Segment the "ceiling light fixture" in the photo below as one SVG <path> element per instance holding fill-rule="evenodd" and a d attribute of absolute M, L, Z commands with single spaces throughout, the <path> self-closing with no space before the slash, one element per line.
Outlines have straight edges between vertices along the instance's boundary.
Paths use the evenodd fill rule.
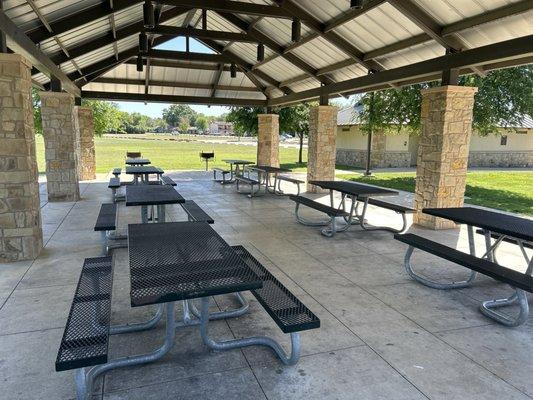
<path fill-rule="evenodd" d="M 296 42 L 300 40 L 301 36 L 301 22 L 299 19 L 295 18 L 294 18 L 292 22 L 292 27 L 291 38 L 293 42 Z"/>
<path fill-rule="evenodd" d="M 153 3 L 149 0 L 145 0 L 143 7 L 143 13 L 144 27 L 147 29 L 153 29 L 155 26 L 155 17 Z"/>
<path fill-rule="evenodd" d="M 260 62 L 264 61 L 264 57 L 265 51 L 264 45 L 263 43 L 259 43 L 257 47 L 257 61 Z"/>
<path fill-rule="evenodd" d="M 350 3 L 350 7 L 353 9 L 362 9 L 364 1 L 362 0 L 351 0 Z"/>
<path fill-rule="evenodd" d="M 148 52 L 148 38 L 146 34 L 147 33 L 141 32 L 139 35 L 139 52 L 145 54 Z"/>

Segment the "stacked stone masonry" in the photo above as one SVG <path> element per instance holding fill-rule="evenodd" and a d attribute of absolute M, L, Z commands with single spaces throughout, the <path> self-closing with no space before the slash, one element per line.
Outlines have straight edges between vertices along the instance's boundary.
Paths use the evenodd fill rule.
<path fill-rule="evenodd" d="M 33 106 L 31 96 L 31 64 L 20 55 L 12 54 L 0 54 L 0 262 L 5 262 L 34 259 L 40 252 L 43 246 L 37 165 L 36 160 L 35 139 L 33 117 Z"/>
<path fill-rule="evenodd" d="M 257 164 L 267 166 L 279 167 L 279 115 L 275 114 L 258 114 L 258 136 L 257 159 Z"/>
<path fill-rule="evenodd" d="M 309 126 L 308 153 L 307 176 L 307 180 L 334 180 L 335 176 L 336 144 L 337 118 L 337 108 L 333 106 L 317 106 L 310 109 Z M 320 192 L 319 188 L 313 185 L 308 184 L 306 189 L 310 192 Z"/>
<path fill-rule="evenodd" d="M 95 171 L 96 164 L 94 140 L 94 123 L 92 109 L 85 107 L 76 107 L 78 120 L 80 140 L 79 174 L 79 180 L 91 180 L 96 178 Z"/>
<path fill-rule="evenodd" d="M 52 202 L 57 201 L 79 201 L 79 172 L 78 168 L 79 150 L 79 132 L 78 123 L 74 107 L 74 96 L 68 93 L 54 92 L 41 92 L 41 109 L 43 133 L 45 145 L 46 170 L 47 182 L 48 200 Z"/>
<path fill-rule="evenodd" d="M 414 223 L 434 229 L 443 229 L 456 227 L 453 222 L 423 214 L 421 210 L 428 207 L 462 207 L 464 199 L 469 148 L 472 126 L 472 117 L 474 98 L 477 88 L 456 86 L 446 86 L 422 90 L 421 125 L 421 135 L 419 145 L 417 164 L 417 173 L 415 195 L 415 207 L 417 211 L 414 217 Z"/>

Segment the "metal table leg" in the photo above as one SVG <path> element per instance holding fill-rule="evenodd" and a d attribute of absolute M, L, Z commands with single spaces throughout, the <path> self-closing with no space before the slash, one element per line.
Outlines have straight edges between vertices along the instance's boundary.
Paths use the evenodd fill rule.
<path fill-rule="evenodd" d="M 480 312 L 484 315 L 508 327 L 516 327 L 526 322 L 529 314 L 529 306 L 526 291 L 512 287 L 513 291 L 512 295 L 506 298 L 496 299 L 485 301 L 480 305 Z M 495 251 L 506 236 L 502 235 L 496 240 L 494 244 L 491 243 L 491 231 L 485 231 L 486 257 L 495 261 Z M 521 241 L 517 241 L 528 266 L 525 275 L 533 275 L 533 257 L 529 259 Z M 515 305 L 516 303 L 519 307 L 518 315 L 512 316 L 496 311 L 496 309 L 507 306 Z"/>
<path fill-rule="evenodd" d="M 209 336 L 208 332 L 209 310 L 209 298 L 205 297 L 202 299 L 201 308 L 200 331 L 202 339 L 205 345 L 211 349 L 221 351 L 250 346 L 258 345 L 270 347 L 285 365 L 292 365 L 296 364 L 300 356 L 300 340 L 299 333 L 296 332 L 290 333 L 291 339 L 291 351 L 288 355 L 278 342 L 268 337 L 260 336 L 222 341 L 217 341 Z"/>
<path fill-rule="evenodd" d="M 166 328 L 165 339 L 163 345 L 152 352 L 144 354 L 124 357 L 109 361 L 108 363 L 95 366 L 78 369 L 75 376 L 77 396 L 77 400 L 89 400 L 92 395 L 92 389 L 95 379 L 101 374 L 113 369 L 149 363 L 153 362 L 161 358 L 169 352 L 173 346 L 175 337 L 175 323 L 174 302 L 166 303 Z"/>

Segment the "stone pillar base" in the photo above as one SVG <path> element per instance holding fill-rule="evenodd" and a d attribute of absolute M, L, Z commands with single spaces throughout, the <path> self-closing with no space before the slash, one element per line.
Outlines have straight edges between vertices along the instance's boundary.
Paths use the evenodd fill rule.
<path fill-rule="evenodd" d="M 279 115 L 275 114 L 258 114 L 258 136 L 257 159 L 257 164 L 265 166 L 279 167 Z"/>
<path fill-rule="evenodd" d="M 37 164 L 36 160 L 33 109 L 31 98 L 31 64 L 18 54 L 0 54 L 0 263 L 33 259 L 38 256 L 43 246 Z"/>
<path fill-rule="evenodd" d="M 310 109 L 308 148 L 307 181 L 314 180 L 335 180 L 336 141 L 337 117 L 337 108 L 333 106 L 317 106 Z M 307 184 L 307 191 L 313 193 L 323 193 L 325 191 L 311 184 Z"/>
<path fill-rule="evenodd" d="M 45 152 L 48 198 L 49 202 L 72 201 L 78 201 L 80 197 L 78 176 L 79 142 L 79 129 L 74 107 L 74 96 L 68 93 L 56 92 L 41 92 L 41 111 Z"/>
<path fill-rule="evenodd" d="M 433 229 L 444 229 L 455 228 L 456 224 L 450 221 L 423 214 L 421 209 L 426 208 L 463 207 L 470 138 L 472 129 L 472 118 L 474 99 L 477 88 L 457 86 L 441 86 L 422 91 L 421 123 L 421 134 L 419 143 L 415 195 L 415 207 L 418 211 L 414 216 L 414 223 L 423 226 Z"/>
<path fill-rule="evenodd" d="M 79 180 L 92 180 L 96 178 L 95 169 L 96 165 L 94 139 L 94 122 L 92 108 L 78 106 L 76 108 L 78 120 L 80 139 L 80 146 L 79 175 Z"/>

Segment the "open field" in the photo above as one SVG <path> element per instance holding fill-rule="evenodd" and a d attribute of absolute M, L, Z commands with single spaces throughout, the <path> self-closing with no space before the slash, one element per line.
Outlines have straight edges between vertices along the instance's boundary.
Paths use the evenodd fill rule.
<path fill-rule="evenodd" d="M 467 181 L 466 194 L 468 203 L 529 215 L 533 215 L 533 172 L 506 172 L 476 171 L 467 173 Z M 378 172 L 372 177 L 348 175 L 337 175 L 341 178 L 412 192 L 415 190 L 415 172 Z"/>
<path fill-rule="evenodd" d="M 210 166 L 228 166 L 221 160 L 230 158 L 247 159 L 254 161 L 256 157 L 256 147 L 251 145 L 244 145 L 220 143 L 207 143 L 195 141 L 146 140 L 139 139 L 95 138 L 97 165 L 97 172 L 102 173 L 108 172 L 115 167 L 124 165 L 125 151 L 141 151 L 144 157 L 149 158 L 153 164 L 166 170 L 201 170 L 206 166 L 199 156 L 200 151 L 215 151 L 215 160 L 209 163 Z M 294 165 L 298 157 L 298 149 L 280 147 L 280 160 L 282 164 Z M 37 136 L 36 144 L 39 172 L 45 172 L 44 144 L 42 136 Z M 304 159 L 308 158 L 307 153 L 304 149 Z"/>
<path fill-rule="evenodd" d="M 97 158 L 97 172 L 102 173 L 109 172 L 113 167 L 122 166 L 126 150 L 141 151 L 144 156 L 151 159 L 152 163 L 166 170 L 202 170 L 204 166 L 198 155 L 200 151 L 215 151 L 215 162 L 210 162 L 210 166 L 227 166 L 222 160 L 228 158 L 234 158 L 256 160 L 256 147 L 251 145 L 245 145 L 222 143 L 208 143 L 196 141 L 191 136 L 190 141 L 158 140 L 149 140 L 125 138 L 95 138 Z M 466 194 L 469 203 L 476 204 L 522 214 L 533 215 L 533 172 L 506 172 L 477 171 L 468 173 Z M 373 177 L 364 177 L 357 174 L 337 174 L 339 178 L 356 180 L 382 186 L 413 192 L 415 187 L 414 172 L 379 172 Z M 298 148 L 290 148 L 280 147 L 280 160 L 282 165 L 297 172 L 305 172 L 306 164 L 296 164 L 298 153 Z M 40 173 L 45 171 L 43 136 L 37 136 L 37 155 Z M 336 166 L 340 169 L 355 169 L 350 167 Z M 307 159 L 307 152 L 304 148 L 304 159 Z"/>

